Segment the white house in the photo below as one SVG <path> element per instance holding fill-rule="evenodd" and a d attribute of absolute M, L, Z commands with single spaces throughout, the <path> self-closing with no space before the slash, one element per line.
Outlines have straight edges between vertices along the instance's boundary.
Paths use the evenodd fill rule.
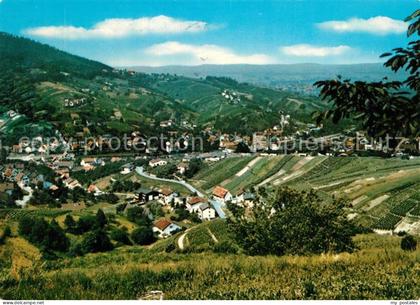
<path fill-rule="evenodd" d="M 183 229 L 179 226 L 166 219 L 160 219 L 154 223 L 153 230 L 154 233 L 157 233 L 160 238 L 165 238 Z"/>
<path fill-rule="evenodd" d="M 186 207 L 187 209 L 190 213 L 196 213 L 199 211 L 201 204 L 205 203 L 208 201 L 204 198 L 200 197 L 190 197 L 187 201 Z"/>
<path fill-rule="evenodd" d="M 215 199 L 225 203 L 225 202 L 232 201 L 233 197 L 231 193 L 226 189 L 220 186 L 216 186 L 213 190 L 213 196 Z"/>
<path fill-rule="evenodd" d="M 188 164 L 184 162 L 182 162 L 177 165 L 177 170 L 180 174 L 184 174 L 188 168 Z"/>
<path fill-rule="evenodd" d="M 198 215 L 201 220 L 210 220 L 216 218 L 216 211 L 207 203 L 202 203 L 199 207 L 198 211 Z"/>
<path fill-rule="evenodd" d="M 154 159 L 149 161 L 149 166 L 153 167 L 162 166 L 166 165 L 167 163 L 167 161 L 160 159 Z"/>
<path fill-rule="evenodd" d="M 163 204 L 166 205 L 171 204 L 172 201 L 176 198 L 178 194 L 171 189 L 169 188 L 164 188 L 160 190 L 160 197 L 159 201 Z"/>

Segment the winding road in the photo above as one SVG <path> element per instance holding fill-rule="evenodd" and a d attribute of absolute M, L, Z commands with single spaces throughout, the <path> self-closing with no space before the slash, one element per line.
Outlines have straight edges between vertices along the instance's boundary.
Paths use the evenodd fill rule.
<path fill-rule="evenodd" d="M 152 180 L 167 182 L 179 184 L 185 187 L 193 193 L 195 193 L 200 197 L 205 197 L 205 195 L 195 188 L 195 187 L 183 180 L 175 180 L 171 179 L 159 178 L 155 176 L 153 176 L 145 172 L 143 167 L 137 167 L 135 171 L 139 175 Z M 211 199 L 209 199 L 209 201 L 212 205 L 221 219 L 223 219 L 227 217 L 222 209 L 223 203 L 217 200 Z"/>
<path fill-rule="evenodd" d="M 203 193 L 202 193 L 193 186 L 183 180 L 176 180 L 161 178 L 156 177 L 149 174 L 144 171 L 143 167 L 137 167 L 136 170 L 137 174 L 146 178 L 159 181 L 174 183 L 181 185 L 185 187 L 193 193 L 195 193 L 200 197 L 204 197 Z"/>

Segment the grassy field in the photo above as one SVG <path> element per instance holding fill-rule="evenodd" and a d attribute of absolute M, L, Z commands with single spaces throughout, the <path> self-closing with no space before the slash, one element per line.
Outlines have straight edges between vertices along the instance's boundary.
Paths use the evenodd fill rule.
<path fill-rule="evenodd" d="M 281 186 L 288 186 L 299 189 L 316 189 L 324 199 L 333 195 L 341 197 L 351 202 L 353 215 L 359 223 L 375 228 L 379 220 L 390 213 L 398 215 L 403 222 L 402 227 L 413 234 L 420 235 L 420 222 L 418 218 L 420 199 L 416 194 L 420 192 L 420 159 L 406 160 L 369 157 L 349 157 L 345 158 L 333 157 L 302 157 L 291 155 L 285 156 L 260 156 L 253 159 L 237 157 L 223 160 L 209 166 L 198 173 L 193 179 L 192 183 L 206 190 L 210 189 L 219 183 L 234 194 L 241 189 L 264 186 L 269 188 Z M 402 209 L 404 213 L 403 216 L 397 213 Z M 397 229 L 398 223 L 392 229 Z"/>
<path fill-rule="evenodd" d="M 248 164 L 254 157 L 233 157 L 231 158 L 227 158 L 215 163 L 209 165 L 197 173 L 197 175 L 193 178 L 192 183 L 197 187 L 206 191 L 208 191 L 215 186 L 220 184 L 226 180 L 232 178 Z"/>
<path fill-rule="evenodd" d="M 35 248 L 19 238 L 9 238 L 5 246 L 0 248 L 0 297 L 4 299 L 139 299 L 152 290 L 162 290 L 165 299 L 418 299 L 420 295 L 420 252 L 404 252 L 399 248 L 400 238 L 395 236 L 381 236 L 374 234 L 355 236 L 355 241 L 359 249 L 353 253 L 332 254 L 308 256 L 260 257 L 252 257 L 241 254 L 218 254 L 211 251 L 213 245 L 227 238 L 224 224 L 219 221 L 201 225 L 188 232 L 188 248 L 183 251 L 176 249 L 169 253 L 165 251 L 170 243 L 176 243 L 179 235 L 160 241 L 150 248 L 140 247 L 122 247 L 108 253 L 98 254 L 75 258 L 66 258 L 53 261 L 43 262 Z M 17 245 L 23 250 L 24 256 L 16 254 Z M 208 233 L 209 229 L 218 240 L 216 243 Z"/>

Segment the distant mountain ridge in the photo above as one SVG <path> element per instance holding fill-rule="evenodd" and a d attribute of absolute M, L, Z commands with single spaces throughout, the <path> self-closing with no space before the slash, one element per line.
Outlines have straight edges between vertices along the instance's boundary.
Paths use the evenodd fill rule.
<path fill-rule="evenodd" d="M 170 66 L 154 67 L 140 66 L 127 68 L 138 72 L 151 73 L 162 73 L 175 74 L 183 76 L 197 78 L 209 76 L 223 76 L 233 78 L 239 82 L 247 82 L 259 85 L 274 87 L 280 87 L 292 84 L 308 84 L 310 85 L 319 80 L 335 78 L 338 75 L 348 78 L 369 81 L 377 81 L 387 77 L 392 80 L 400 80 L 405 75 L 402 73 L 396 74 L 386 68 L 380 63 L 375 63 L 340 65 L 328 65 L 307 63 L 309 64 L 286 64 L 264 65 L 211 65 L 189 66 Z"/>
<path fill-rule="evenodd" d="M 313 122 L 311 115 L 314 111 L 325 109 L 326 104 L 317 97 L 293 93 L 236 81 L 229 77 L 190 77 L 161 74 L 134 73 L 123 69 L 115 69 L 99 62 L 76 56 L 41 43 L 28 39 L 0 32 L 0 117 L 11 110 L 18 114 L 19 120 L 3 120 L 3 131 L 0 129 L 0 138 L 5 137 L 5 143 L 14 144 L 19 137 L 40 135 L 49 136 L 57 130 L 66 137 L 81 137 L 93 135 L 118 135 L 140 131 L 146 135 L 152 135 L 160 131 L 195 132 L 209 128 L 214 131 L 233 133 L 249 134 L 278 126 L 285 116 L 290 115 L 290 127 Z"/>

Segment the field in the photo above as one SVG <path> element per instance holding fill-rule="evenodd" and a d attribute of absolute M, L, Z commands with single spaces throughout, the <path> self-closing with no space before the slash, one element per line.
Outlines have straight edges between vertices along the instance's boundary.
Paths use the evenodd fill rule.
<path fill-rule="evenodd" d="M 150 292 L 158 290 L 163 292 L 164 299 L 342 299 L 418 299 L 420 295 L 419 286 L 420 259 L 419 252 L 404 252 L 399 247 L 400 238 L 395 236 L 381 236 L 374 234 L 356 236 L 355 241 L 359 250 L 353 253 L 343 253 L 338 255 L 266 257 L 252 257 L 241 254 L 217 254 L 211 250 L 213 246 L 225 238 L 224 224 L 219 221 L 198 226 L 188 233 L 188 247 L 183 251 L 176 249 L 170 253 L 166 252 L 168 244 L 176 242 L 182 233 L 168 239 L 160 241 L 151 248 L 137 247 L 122 247 L 108 253 L 91 255 L 71 259 L 67 258 L 43 263 L 36 249 L 19 238 L 10 238 L 4 247 L 0 248 L 1 263 L 0 268 L 0 297 L 7 299 L 137 299 L 142 298 Z M 25 250 L 26 256 L 14 256 L 12 251 L 18 243 Z M 207 233 L 209 228 L 218 242 Z"/>
<path fill-rule="evenodd" d="M 395 158 L 389 159 L 370 157 L 303 157 L 292 155 L 285 156 L 264 156 L 240 158 L 230 158 L 220 161 L 205 168 L 193 178 L 192 183 L 208 192 L 216 185 L 222 185 L 234 194 L 241 189 L 248 189 L 254 187 L 263 187 L 272 188 L 282 186 L 288 186 L 299 189 L 315 189 L 323 198 L 329 198 L 333 195 L 343 198 L 350 203 L 352 216 L 360 223 L 374 228 L 381 227 L 380 223 L 387 223 L 386 227 L 390 230 L 394 230 L 399 222 L 395 219 L 408 221 L 411 225 L 407 228 L 412 234 L 420 235 L 419 207 L 420 201 L 420 159 L 404 160 Z M 391 217 L 395 221 L 390 221 Z"/>

